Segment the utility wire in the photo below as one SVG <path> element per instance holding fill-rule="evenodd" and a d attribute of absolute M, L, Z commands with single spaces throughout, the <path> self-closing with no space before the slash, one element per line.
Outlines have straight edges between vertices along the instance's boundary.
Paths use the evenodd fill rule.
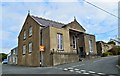
<path fill-rule="evenodd" d="M 82 0 L 85 2 L 101 10 L 117 18 L 120 19 L 119 17 L 103 9 L 89 2 L 85 0 Z"/>
<path fill-rule="evenodd" d="M 99 35 L 108 33 L 113 31 L 119 28 L 115 28 L 115 29 L 102 33 L 95 34 L 95 35 Z"/>
<path fill-rule="evenodd" d="M 85 0 L 82 0 L 85 2 L 101 10 L 119 19 L 120 19 L 119 17 L 105 10 L 104 9 L 97 6 Z M 102 33 L 96 34 L 95 35 L 105 34 L 113 31 L 119 28 L 115 28 L 115 29 Z"/>

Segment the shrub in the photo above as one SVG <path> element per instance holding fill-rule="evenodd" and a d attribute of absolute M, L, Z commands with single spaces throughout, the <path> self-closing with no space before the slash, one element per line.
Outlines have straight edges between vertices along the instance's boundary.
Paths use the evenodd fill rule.
<path fill-rule="evenodd" d="M 113 41 L 109 41 L 108 44 L 111 44 L 115 45 L 117 44 Z"/>
<path fill-rule="evenodd" d="M 102 54 L 102 57 L 105 57 L 109 55 L 113 55 L 113 53 L 111 52 L 106 52 Z"/>
<path fill-rule="evenodd" d="M 115 55 L 120 55 L 120 46 L 116 46 L 111 49 L 107 51 L 109 52 L 112 52 L 114 56 Z"/>
<path fill-rule="evenodd" d="M 102 57 L 106 57 L 107 55 L 108 54 L 104 53 L 103 52 Z"/>

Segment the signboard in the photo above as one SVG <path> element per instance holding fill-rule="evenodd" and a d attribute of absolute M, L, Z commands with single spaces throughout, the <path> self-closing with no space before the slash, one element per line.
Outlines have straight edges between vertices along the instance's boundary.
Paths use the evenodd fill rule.
<path fill-rule="evenodd" d="M 45 47 L 41 45 L 40 47 L 40 51 L 44 51 L 44 49 Z"/>

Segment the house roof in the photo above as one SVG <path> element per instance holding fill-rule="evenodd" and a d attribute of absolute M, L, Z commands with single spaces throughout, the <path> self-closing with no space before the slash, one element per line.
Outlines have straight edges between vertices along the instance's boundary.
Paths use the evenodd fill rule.
<path fill-rule="evenodd" d="M 76 23 L 78 23 L 83 30 L 85 31 L 85 29 L 77 22 L 76 18 L 73 19 L 75 20 L 67 24 L 62 23 L 51 20 L 40 17 L 36 16 L 30 15 L 32 18 L 42 26 L 46 27 L 51 26 L 59 28 L 63 28 L 67 26 L 69 26 L 69 24 Z"/>
<path fill-rule="evenodd" d="M 103 41 L 98 41 L 95 43 L 106 43 Z"/>
<path fill-rule="evenodd" d="M 74 19 L 75 20 L 63 26 L 64 27 L 71 25 L 69 24 L 74 24 L 75 23 L 79 24 L 81 28 L 85 31 L 87 31 L 76 21 L 78 20 Z"/>
<path fill-rule="evenodd" d="M 51 26 L 59 28 L 62 28 L 65 24 L 54 21 L 46 19 L 40 17 L 34 16 L 32 15 L 31 17 L 42 26 L 48 27 L 46 26 Z"/>

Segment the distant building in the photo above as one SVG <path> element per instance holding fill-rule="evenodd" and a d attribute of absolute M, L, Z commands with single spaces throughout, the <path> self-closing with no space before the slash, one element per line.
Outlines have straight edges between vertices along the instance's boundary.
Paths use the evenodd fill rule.
<path fill-rule="evenodd" d="M 97 50 L 97 54 L 101 56 L 102 54 L 103 53 L 104 53 L 113 48 L 114 45 L 112 44 L 108 44 L 102 41 L 98 41 L 96 42 Z"/>
<path fill-rule="evenodd" d="M 97 54 L 96 47 L 96 43 L 95 36 L 90 34 L 86 34 L 85 32 L 86 30 L 78 23 L 76 19 L 75 19 L 71 22 L 67 24 L 65 24 L 57 22 L 39 17 L 38 17 L 28 14 L 28 15 L 20 32 L 18 38 L 18 65 L 31 66 L 40 66 L 40 64 L 43 66 L 52 66 L 60 64 L 75 62 L 79 61 L 79 59 L 86 56 L 86 54 L 92 53 L 93 54 Z M 40 47 L 42 45 L 42 50 L 40 53 Z"/>
<path fill-rule="evenodd" d="M 8 64 L 11 64 L 12 63 L 11 58 L 11 50 L 10 52 L 7 56 Z"/>
<path fill-rule="evenodd" d="M 8 59 L 8 64 L 17 64 L 18 60 L 18 47 L 17 47 L 13 49 L 12 49 L 10 53 L 9 53 L 7 57 Z"/>

